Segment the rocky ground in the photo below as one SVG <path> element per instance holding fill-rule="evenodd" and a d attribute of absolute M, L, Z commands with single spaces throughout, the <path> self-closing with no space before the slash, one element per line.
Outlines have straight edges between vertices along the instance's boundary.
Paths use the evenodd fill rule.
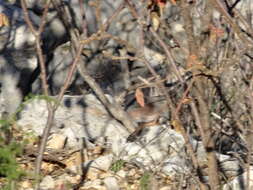
<path fill-rule="evenodd" d="M 61 105 L 56 113 L 54 126 L 50 135 L 44 156 L 41 173 L 43 177 L 41 184 L 41 189 L 45 190 L 56 189 L 110 189 L 160 189 L 164 190 L 168 189 L 189 188 L 196 186 L 196 181 L 192 175 L 192 169 L 185 151 L 185 142 L 180 132 L 173 128 L 167 124 L 152 126 L 144 130 L 136 142 L 127 142 L 128 133 L 121 124 L 110 117 L 104 108 L 94 95 L 89 94 L 82 96 L 65 96 Z M 32 189 L 33 180 L 29 181 L 29 176 L 32 178 L 35 160 L 38 155 L 38 145 L 47 117 L 47 112 L 46 101 L 38 97 L 26 103 L 19 115 L 20 118 L 12 127 L 14 138 L 18 141 L 25 142 L 23 155 L 18 158 L 21 169 L 26 172 L 26 176 L 19 184 L 21 189 Z M 242 170 L 240 161 L 226 155 L 217 154 L 225 174 L 230 179 L 234 179 L 231 183 L 240 179 L 235 178 Z M 201 141 L 192 139 L 201 167 L 206 168 L 206 155 Z"/>

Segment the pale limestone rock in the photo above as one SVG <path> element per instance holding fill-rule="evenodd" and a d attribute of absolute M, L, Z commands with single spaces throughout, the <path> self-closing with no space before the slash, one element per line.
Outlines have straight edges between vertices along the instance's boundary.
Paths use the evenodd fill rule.
<path fill-rule="evenodd" d="M 117 172 L 117 176 L 122 177 L 120 178 L 125 178 L 127 174 L 126 175 L 126 171 L 122 170 L 121 170 Z"/>
<path fill-rule="evenodd" d="M 63 149 L 66 142 L 66 138 L 67 139 L 65 135 L 57 134 L 52 134 L 54 135 L 50 136 L 47 144 L 47 148 L 54 149 Z"/>
<path fill-rule="evenodd" d="M 41 183 L 40 184 L 40 189 L 43 190 L 54 189 L 55 187 L 55 181 L 52 177 L 48 175 L 49 176 L 46 176 L 43 178 Z"/>
<path fill-rule="evenodd" d="M 247 181 L 247 172 L 244 172 L 243 174 L 236 177 L 232 180 L 228 182 L 228 183 L 224 185 L 223 190 L 242 190 L 246 189 Z M 249 189 L 253 189 L 253 168 L 251 165 L 250 167 L 249 184 L 250 184 Z"/>
<path fill-rule="evenodd" d="M 164 162 L 164 165 L 162 169 L 162 172 L 169 176 L 173 176 L 179 173 L 184 173 L 186 174 L 190 172 L 190 168 L 188 168 L 188 165 L 186 161 L 183 157 L 177 156 L 173 156 L 175 157 L 171 157 Z"/>
<path fill-rule="evenodd" d="M 83 138 L 87 141 L 97 139 L 101 137 L 106 137 L 109 142 L 110 143 L 114 142 L 118 139 L 127 138 L 128 133 L 122 125 L 109 116 L 103 105 L 98 101 L 94 95 L 90 94 L 83 96 L 64 96 L 63 100 L 61 104 L 56 112 L 55 116 L 54 125 L 52 129 L 52 132 L 61 134 L 67 136 L 67 146 L 78 146 Z M 22 126 L 24 130 L 28 129 L 32 129 L 36 134 L 41 135 L 45 126 L 47 118 L 47 110 L 46 101 L 42 99 L 34 99 L 27 104 L 20 114 L 20 118 L 17 122 L 18 125 Z"/>
<path fill-rule="evenodd" d="M 114 177 L 108 177 L 104 179 L 104 183 L 107 189 L 108 190 L 119 190 L 120 189 L 116 178 Z"/>
<path fill-rule="evenodd" d="M 85 190 L 86 189 L 90 189 L 89 188 L 91 189 L 98 190 L 107 190 L 105 186 L 102 185 L 102 181 L 100 179 L 96 179 L 96 180 L 86 182 L 84 185 Z"/>
<path fill-rule="evenodd" d="M 108 155 L 101 156 L 94 160 L 86 162 L 84 165 L 85 169 L 87 167 L 100 169 L 101 170 L 108 171 L 112 163 L 113 159 L 113 155 L 111 154 L 106 154 Z"/>
<path fill-rule="evenodd" d="M 172 190 L 172 187 L 168 186 L 165 186 L 159 189 L 160 190 Z"/>

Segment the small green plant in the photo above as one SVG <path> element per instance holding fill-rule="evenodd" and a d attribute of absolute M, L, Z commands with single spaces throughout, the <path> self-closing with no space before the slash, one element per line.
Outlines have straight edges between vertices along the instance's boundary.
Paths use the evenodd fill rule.
<path fill-rule="evenodd" d="M 122 169 L 125 163 L 125 161 L 124 161 L 120 159 L 121 160 L 118 160 L 112 164 L 111 168 L 109 169 L 112 171 L 116 173 L 117 172 Z"/>
<path fill-rule="evenodd" d="M 5 179 L 6 183 L 2 184 L 0 188 L 4 190 L 8 190 L 17 189 L 16 187 L 16 183 L 20 178 L 22 176 L 25 174 L 19 167 L 19 166 L 16 160 L 17 156 L 21 154 L 23 145 L 15 140 L 12 136 L 13 136 L 11 129 L 11 124 L 12 126 L 13 120 L 10 118 L 2 118 L 4 119 L 0 119 L 0 177 L 6 178 Z"/>
<path fill-rule="evenodd" d="M 47 96 L 41 95 L 35 95 L 29 94 L 25 99 L 23 103 L 22 102 L 16 111 L 16 112 L 10 115 L 3 115 L 3 118 L 0 118 L 0 177 L 2 177 L 6 179 L 6 183 L 4 185 L 0 185 L 0 189 L 7 190 L 17 189 L 16 186 L 16 182 L 26 173 L 20 169 L 18 164 L 16 160 L 17 156 L 21 154 L 22 152 L 22 148 L 25 144 L 29 143 L 27 138 L 23 138 L 22 142 L 18 142 L 12 137 L 13 135 L 11 130 L 11 126 L 16 122 L 16 117 L 24 108 L 27 104 L 35 99 L 41 99 L 51 103 L 57 105 L 58 103 L 55 99 Z M 31 138 L 28 139 L 31 140 Z"/>
<path fill-rule="evenodd" d="M 143 176 L 140 178 L 140 190 L 148 190 L 149 188 L 150 174 L 148 172 L 144 172 Z"/>
<path fill-rule="evenodd" d="M 0 148 L 0 176 L 2 176 L 6 178 L 7 179 L 7 183 L 3 189 L 9 189 L 13 186 L 13 182 L 18 180 L 23 174 L 24 176 L 24 172 L 20 170 L 17 162 L 16 161 L 16 156 L 21 153 L 21 146 L 15 142 L 8 145 L 1 147 Z"/>

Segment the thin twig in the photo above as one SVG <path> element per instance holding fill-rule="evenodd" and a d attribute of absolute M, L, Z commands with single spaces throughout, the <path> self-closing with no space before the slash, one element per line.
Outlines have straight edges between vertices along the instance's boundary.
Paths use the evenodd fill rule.
<path fill-rule="evenodd" d="M 62 87 L 56 101 L 57 103 L 53 105 L 49 102 L 47 102 L 47 106 L 48 112 L 47 122 L 43 132 L 41 143 L 39 147 L 39 151 L 36 162 L 35 173 L 36 185 L 35 189 L 39 189 L 39 178 L 41 166 L 46 145 L 49 134 L 52 127 L 53 122 L 56 110 L 60 104 L 59 104 L 61 101 L 66 90 L 69 86 L 72 77 L 74 73 L 82 51 L 82 46 L 80 45 L 78 49 L 77 54 L 70 69 Z M 47 96 L 49 95 L 48 86 L 46 78 L 46 71 L 44 59 L 41 47 L 41 35 L 44 30 L 44 29 L 46 22 L 46 18 L 48 10 L 50 4 L 50 0 L 45 5 L 43 13 L 42 20 L 39 26 L 39 30 L 37 31 L 34 27 L 29 17 L 28 12 L 27 6 L 25 0 L 22 0 L 21 3 L 23 11 L 25 16 L 25 20 L 36 39 L 36 49 L 39 59 L 40 66 L 41 70 L 41 77 L 43 89 L 44 94 Z"/>
<path fill-rule="evenodd" d="M 43 15 L 42 20 L 39 27 L 39 31 L 36 30 L 31 21 L 29 17 L 27 6 L 25 0 L 21 0 L 21 4 L 23 11 L 25 20 L 35 37 L 36 49 L 36 51 L 38 55 L 41 72 L 41 76 L 43 91 L 44 95 L 48 96 L 49 95 L 48 86 L 46 78 L 46 71 L 44 59 L 41 47 L 41 33 L 42 33 L 44 29 L 46 16 L 48 11 L 48 8 L 50 4 L 50 0 L 45 4 L 45 8 L 43 12 Z M 35 188 L 39 190 L 39 182 L 40 176 L 39 178 L 41 166 L 43 158 L 43 154 L 45 150 L 46 144 L 49 134 L 51 128 L 53 123 L 54 115 L 54 111 L 51 103 L 47 101 L 47 105 L 48 113 L 46 125 L 43 131 L 43 133 L 41 143 L 39 147 L 39 152 L 36 160 L 35 173 L 35 182 L 36 180 Z"/>
<path fill-rule="evenodd" d="M 209 0 L 210 4 L 211 4 L 222 14 L 233 29 L 236 34 L 237 34 L 240 39 L 244 44 L 247 48 L 245 49 L 248 49 L 248 47 L 252 47 L 252 42 L 251 42 L 245 37 L 240 28 L 233 20 L 232 18 L 226 10 L 222 4 L 219 0 Z"/>

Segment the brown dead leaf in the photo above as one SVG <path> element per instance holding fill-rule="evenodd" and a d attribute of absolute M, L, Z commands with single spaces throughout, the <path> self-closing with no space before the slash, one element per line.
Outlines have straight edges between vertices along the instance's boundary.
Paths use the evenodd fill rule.
<path fill-rule="evenodd" d="M 7 16 L 5 14 L 1 13 L 0 14 L 0 27 L 5 26 L 9 26 L 9 20 Z"/>
<path fill-rule="evenodd" d="M 187 98 L 187 97 L 183 99 L 182 102 L 184 104 L 188 104 L 193 100 L 191 98 Z"/>
<path fill-rule="evenodd" d="M 174 130 L 180 133 L 182 133 L 182 127 L 181 123 L 177 120 L 173 120 L 171 123 L 174 128 Z"/>
<path fill-rule="evenodd" d="M 146 106 L 145 105 L 144 95 L 141 89 L 137 88 L 135 94 L 136 100 L 138 104 L 142 107 Z"/>

